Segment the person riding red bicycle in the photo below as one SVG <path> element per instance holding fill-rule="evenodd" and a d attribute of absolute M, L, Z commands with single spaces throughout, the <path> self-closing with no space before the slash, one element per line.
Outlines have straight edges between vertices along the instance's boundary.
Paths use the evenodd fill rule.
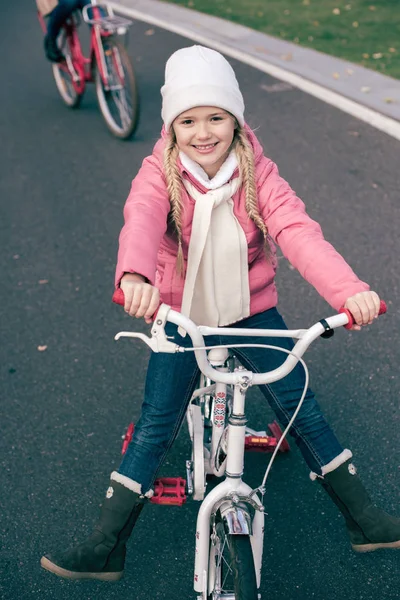
<path fill-rule="evenodd" d="M 47 32 L 44 38 L 44 48 L 45 54 L 48 60 L 56 63 L 64 60 L 64 56 L 57 44 L 57 39 L 61 29 L 66 20 L 70 17 L 73 12 L 77 10 L 81 10 L 88 2 L 88 0 L 59 0 L 51 12 L 46 12 L 46 8 L 49 6 L 50 10 L 53 3 L 42 7 L 41 3 L 37 2 L 39 11 L 45 16 L 48 16 L 47 28 Z"/>

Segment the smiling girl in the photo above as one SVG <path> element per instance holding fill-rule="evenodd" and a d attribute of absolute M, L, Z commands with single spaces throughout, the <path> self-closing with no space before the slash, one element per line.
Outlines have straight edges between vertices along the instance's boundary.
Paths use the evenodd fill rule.
<path fill-rule="evenodd" d="M 277 166 L 265 156 L 255 135 L 245 123 L 243 99 L 233 70 L 221 54 L 198 45 L 176 51 L 167 61 L 162 110 L 164 125 L 162 136 L 134 179 L 124 210 L 125 224 L 121 232 L 115 283 L 125 294 L 125 311 L 134 318 L 144 317 L 149 324 L 161 300 L 201 325 L 281 329 L 286 326 L 277 310 L 275 243 L 309 283 L 337 310 L 344 305 L 354 316 L 357 329 L 372 323 L 379 313 L 379 296 L 359 280 L 348 264 L 324 238 L 319 225 L 308 216 L 303 203 L 278 172 Z M 191 352 L 174 355 L 153 353 L 150 357 L 142 413 L 131 442 L 117 471 L 113 472 L 102 507 L 100 519 L 93 532 L 83 543 L 57 555 L 42 557 L 42 566 L 60 576 L 78 579 L 116 580 L 122 577 L 127 541 L 145 502 L 151 495 L 156 475 L 179 430 L 199 374 L 195 358 Z M 351 462 L 352 452 L 342 447 L 323 415 L 310 388 L 291 432 L 310 470 L 342 512 L 353 549 L 360 552 L 400 546 L 400 520 L 388 515 L 373 505 Z M 297 407 L 304 383 L 303 367 L 299 366 L 284 380 L 260 388 L 284 427 Z M 245 368 L 261 372 L 277 368 L 281 361 L 275 352 L 254 348 L 237 348 L 236 355 Z M 170 323 L 166 331 L 180 346 L 189 344 Z M 290 350 L 294 344 L 286 338 L 277 340 L 277 344 Z M 221 343 L 240 343 L 241 338 L 221 336 Z M 207 340 L 209 345 L 220 342 L 210 336 Z"/>

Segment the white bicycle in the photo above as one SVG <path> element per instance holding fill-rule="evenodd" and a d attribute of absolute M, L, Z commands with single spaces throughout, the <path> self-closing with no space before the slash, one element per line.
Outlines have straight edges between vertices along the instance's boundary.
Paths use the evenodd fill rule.
<path fill-rule="evenodd" d="M 275 458 L 302 405 L 308 386 L 308 371 L 302 357 L 310 344 L 320 336 L 330 337 L 338 326 L 350 328 L 354 320 L 348 310 L 318 322 L 308 329 L 286 330 L 271 330 L 228 328 L 214 328 L 196 325 L 189 319 L 163 303 L 159 309 L 151 330 L 151 337 L 135 332 L 120 332 L 114 338 L 128 337 L 141 339 L 155 352 L 175 353 L 193 351 L 202 374 L 199 388 L 194 393 L 189 404 L 187 416 L 192 446 L 192 458 L 187 464 L 188 491 L 194 499 L 202 501 L 197 518 L 194 584 L 197 600 L 257 600 L 261 598 L 260 590 L 264 527 L 264 513 L 263 499 L 266 489 L 266 482 Z M 253 385 L 268 384 L 282 379 L 292 371 L 299 361 L 305 369 L 304 389 L 295 412 L 283 433 L 277 441 L 260 487 L 252 488 L 243 481 L 244 458 L 247 435 L 245 409 L 246 392 Z M 292 351 L 270 345 L 255 345 L 269 349 L 280 350 L 286 354 L 286 359 L 280 367 L 265 373 L 253 373 L 236 364 L 229 346 L 205 347 L 204 337 L 209 335 L 260 337 L 289 337 L 298 340 Z M 167 338 L 164 329 L 166 322 L 173 323 L 187 332 L 193 342 L 193 348 L 181 347 Z M 206 477 L 208 473 L 225 479 L 206 494 Z M 112 300 L 120 304 L 124 303 L 122 290 L 117 290 Z M 386 305 L 382 301 L 380 314 L 386 312 Z M 259 439 L 267 437 L 263 433 Z"/>

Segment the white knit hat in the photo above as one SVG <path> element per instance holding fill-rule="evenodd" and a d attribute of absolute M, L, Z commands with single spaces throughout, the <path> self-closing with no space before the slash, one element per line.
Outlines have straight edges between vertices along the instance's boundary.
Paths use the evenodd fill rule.
<path fill-rule="evenodd" d="M 191 108 L 202 106 L 214 106 L 225 110 L 233 114 L 242 127 L 244 123 L 244 103 L 234 71 L 225 58 L 218 52 L 205 47 L 197 45 L 180 49 L 170 56 L 166 64 L 165 75 L 165 83 L 161 90 L 163 100 L 162 107 L 162 118 L 167 131 L 176 117 L 183 112 Z"/>

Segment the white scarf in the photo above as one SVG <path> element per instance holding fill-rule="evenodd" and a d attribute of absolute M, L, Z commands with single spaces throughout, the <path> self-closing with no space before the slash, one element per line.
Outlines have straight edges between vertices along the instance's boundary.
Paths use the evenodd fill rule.
<path fill-rule="evenodd" d="M 233 196 L 241 183 L 238 177 L 222 186 L 219 181 L 222 176 L 221 171 L 230 178 L 237 164 L 236 155 L 232 152 L 214 179 L 208 181 L 207 187 L 212 188 L 217 181 L 220 186 L 202 195 L 188 180 L 183 180 L 186 189 L 195 202 L 195 207 L 188 253 L 188 262 L 182 302 L 181 312 L 192 319 L 197 324 L 212 326 L 225 326 L 236 322 L 250 315 L 250 297 L 248 271 L 248 248 L 245 234 L 233 212 Z M 195 170 L 196 179 L 204 179 L 192 163 L 190 171 Z M 188 157 L 183 154 L 185 168 L 189 167 Z"/>

